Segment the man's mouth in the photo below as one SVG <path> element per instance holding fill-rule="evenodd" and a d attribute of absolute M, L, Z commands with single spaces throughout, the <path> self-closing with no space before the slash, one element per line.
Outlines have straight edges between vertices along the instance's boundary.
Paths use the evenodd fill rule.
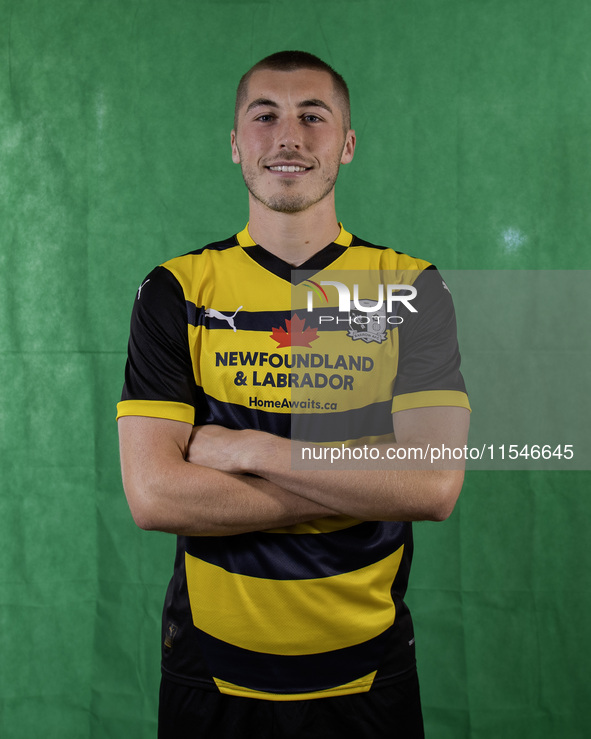
<path fill-rule="evenodd" d="M 296 165 L 275 165 L 267 167 L 270 171 L 290 173 L 307 171 L 309 168 Z"/>

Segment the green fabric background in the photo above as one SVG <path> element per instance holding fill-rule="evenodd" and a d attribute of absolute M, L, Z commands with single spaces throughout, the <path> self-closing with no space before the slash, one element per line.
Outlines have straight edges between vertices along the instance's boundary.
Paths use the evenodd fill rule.
<path fill-rule="evenodd" d="M 174 0 L 0 0 L 0 697 L 0 736 L 14 738 L 154 737 L 159 669 L 159 617 L 174 550 L 174 537 L 139 531 L 131 521 L 120 483 L 114 407 L 122 384 L 130 309 L 137 286 L 154 264 L 243 228 L 248 204 L 238 168 L 231 163 L 229 144 L 234 90 L 240 74 L 259 58 L 282 48 L 304 48 L 332 62 L 350 83 L 359 146 L 354 163 L 342 170 L 337 197 L 338 213 L 350 231 L 433 261 L 443 269 L 590 269 L 591 4 L 586 0 L 430 0 L 274 2 Z M 410 603 L 415 619 L 427 733 L 429 739 L 559 739 L 589 736 L 588 656 L 591 647 L 588 528 L 590 475 L 585 472 L 470 472 L 454 516 L 444 524 L 418 524 Z M 564 392 L 580 393 L 582 413 L 589 407 L 589 389 L 569 387 Z"/>

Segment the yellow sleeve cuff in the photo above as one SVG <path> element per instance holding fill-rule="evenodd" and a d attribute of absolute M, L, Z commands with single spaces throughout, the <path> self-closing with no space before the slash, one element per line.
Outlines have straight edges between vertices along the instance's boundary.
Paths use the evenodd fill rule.
<path fill-rule="evenodd" d="M 450 406 L 467 408 L 467 410 L 471 411 L 467 395 L 464 391 L 441 390 L 432 390 L 405 394 L 394 397 L 392 405 L 392 412 L 427 407 Z"/>
<path fill-rule="evenodd" d="M 117 420 L 122 417 L 127 416 L 138 416 L 158 418 L 180 421 L 194 425 L 195 413 L 194 407 L 183 403 L 163 401 L 141 400 L 126 400 L 117 403 Z"/>

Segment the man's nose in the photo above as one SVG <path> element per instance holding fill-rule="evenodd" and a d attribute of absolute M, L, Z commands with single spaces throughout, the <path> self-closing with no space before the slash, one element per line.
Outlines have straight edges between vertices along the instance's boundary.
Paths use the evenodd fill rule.
<path fill-rule="evenodd" d="M 286 119 L 281 124 L 278 134 L 278 144 L 281 149 L 299 149 L 301 145 L 301 130 L 298 120 Z"/>

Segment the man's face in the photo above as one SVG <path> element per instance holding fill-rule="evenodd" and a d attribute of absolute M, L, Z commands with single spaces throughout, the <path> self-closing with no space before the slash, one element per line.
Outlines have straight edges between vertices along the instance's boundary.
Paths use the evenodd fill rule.
<path fill-rule="evenodd" d="M 301 212 L 332 194 L 340 165 L 352 161 L 355 144 L 355 133 L 344 129 L 344 119 L 340 100 L 335 92 L 330 74 L 323 71 L 302 69 L 290 72 L 263 70 L 256 71 L 249 80 L 246 98 L 238 113 L 238 124 L 231 136 L 233 162 L 241 164 L 244 179 L 251 196 L 272 210 L 287 213 Z"/>

